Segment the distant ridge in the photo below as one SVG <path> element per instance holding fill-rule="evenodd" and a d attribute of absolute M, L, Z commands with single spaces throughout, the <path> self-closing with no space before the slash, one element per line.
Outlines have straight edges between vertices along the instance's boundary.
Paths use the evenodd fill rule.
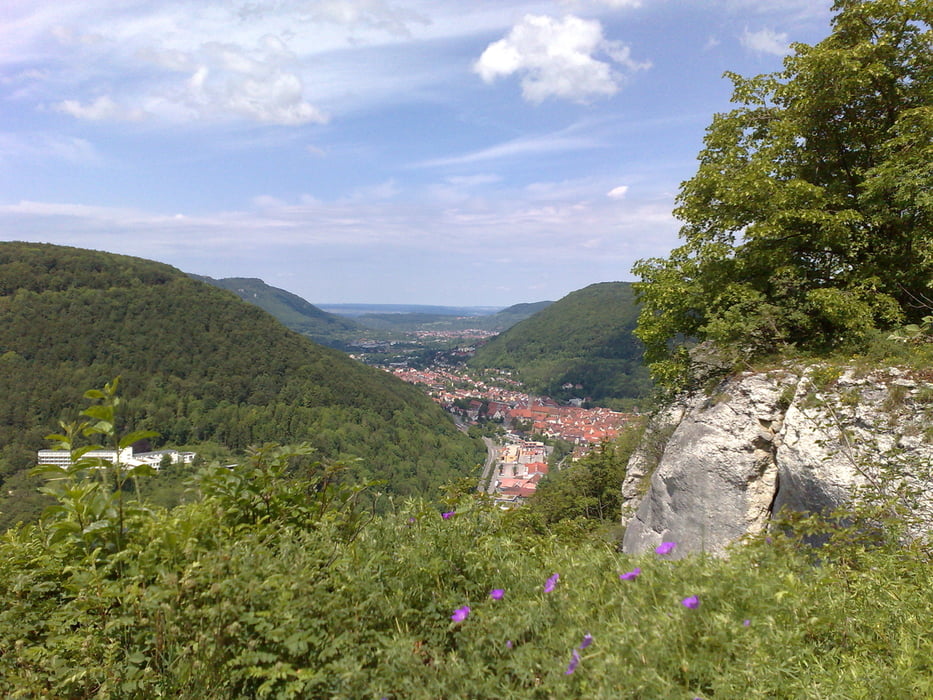
<path fill-rule="evenodd" d="M 503 309 L 488 307 L 449 307 L 406 305 L 328 305 L 329 310 L 350 307 L 353 320 L 360 325 L 373 330 L 406 332 L 421 331 L 459 331 L 474 329 L 499 333 L 554 302 L 544 301 L 535 303 L 519 304 Z"/>
<path fill-rule="evenodd" d="M 385 334 L 389 335 L 426 330 L 439 331 L 456 331 L 475 329 L 499 333 L 553 303 L 549 301 L 517 304 L 506 308 L 478 306 L 461 307 L 409 304 L 368 304 L 356 303 L 315 305 L 288 291 L 271 286 L 257 278 L 229 278 L 215 279 L 207 276 L 189 275 L 193 278 L 234 293 L 242 300 L 260 307 L 289 328 L 298 332 L 321 344 L 350 352 L 360 337 Z"/>
<path fill-rule="evenodd" d="M 259 278 L 228 278 L 216 279 L 204 276 L 191 275 L 196 279 L 237 294 L 240 298 L 265 310 L 286 326 L 324 345 L 341 349 L 345 348 L 348 340 L 352 340 L 362 332 L 362 328 L 351 320 L 325 311 L 293 293 L 269 285 Z"/>
<path fill-rule="evenodd" d="M 481 306 L 459 307 L 431 305 L 405 304 L 381 304 L 340 303 L 336 304 L 321 304 L 320 308 L 331 313 L 349 317 L 371 314 L 426 314 L 442 316 L 479 316 L 490 315 L 500 311 L 503 307 L 487 307 Z"/>

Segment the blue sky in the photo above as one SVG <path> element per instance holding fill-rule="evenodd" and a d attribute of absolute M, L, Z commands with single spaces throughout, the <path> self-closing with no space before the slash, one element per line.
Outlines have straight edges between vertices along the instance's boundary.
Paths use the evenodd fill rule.
<path fill-rule="evenodd" d="M 149 258 L 212 277 L 256 276 L 316 303 L 406 303 L 501 306 L 561 297 L 594 282 L 633 279 L 630 268 L 637 259 L 665 255 L 677 242 L 678 223 L 670 214 L 679 184 L 693 174 L 704 131 L 715 112 L 729 109 L 730 86 L 723 71 L 749 75 L 778 70 L 791 42 L 815 43 L 830 33 L 830 0 L 185 0 L 4 0 L 0 8 L 0 238 L 72 245 Z"/>

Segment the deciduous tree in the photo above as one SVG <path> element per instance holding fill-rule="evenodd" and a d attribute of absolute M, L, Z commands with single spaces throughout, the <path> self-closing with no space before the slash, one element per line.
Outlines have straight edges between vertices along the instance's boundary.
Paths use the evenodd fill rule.
<path fill-rule="evenodd" d="M 836 0 L 831 35 L 814 46 L 795 44 L 781 72 L 748 78 L 732 74 L 734 110 L 715 116 L 707 131 L 697 173 L 681 187 L 675 212 L 682 221 L 682 244 L 666 258 L 639 261 L 633 270 L 642 278 L 636 287 L 643 305 L 636 334 L 644 341 L 655 378 L 670 386 L 684 382 L 689 362 L 677 339 L 710 340 L 748 354 L 766 353 L 789 345 L 820 349 L 860 342 L 874 330 L 921 318 L 933 287 L 933 4 L 930 0 Z"/>

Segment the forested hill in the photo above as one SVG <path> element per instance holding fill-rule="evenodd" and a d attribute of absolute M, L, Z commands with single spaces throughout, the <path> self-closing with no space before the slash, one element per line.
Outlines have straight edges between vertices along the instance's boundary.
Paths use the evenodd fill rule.
<path fill-rule="evenodd" d="M 51 245 L 5 242 L 0 244 L 0 471 L 3 493 L 14 499 L 32 490 L 21 473 L 34 463 L 37 450 L 48 446 L 43 436 L 58 431 L 58 419 L 74 420 L 84 405 L 80 396 L 119 375 L 126 408 L 124 419 L 131 428 L 158 430 L 164 443 L 179 446 L 211 441 L 236 450 L 266 442 L 310 442 L 325 459 L 360 457 L 357 468 L 361 476 L 388 479 L 387 489 L 402 494 L 429 492 L 441 484 L 466 473 L 483 458 L 479 446 L 456 430 L 449 418 L 417 389 L 290 331 L 264 311 L 166 265 L 136 258 Z"/>
<path fill-rule="evenodd" d="M 260 279 L 252 278 L 225 278 L 221 279 L 192 275 L 196 279 L 206 282 L 214 286 L 234 292 L 240 298 L 265 310 L 286 326 L 310 338 L 316 342 L 332 347 L 345 348 L 348 341 L 355 339 L 366 332 L 350 319 L 326 312 L 300 297 L 285 290 L 270 286 Z"/>
<path fill-rule="evenodd" d="M 584 396 L 600 402 L 641 397 L 651 390 L 648 375 L 641 361 L 642 347 L 632 333 L 637 321 L 638 311 L 631 285 L 625 282 L 607 282 L 592 285 L 572 293 L 497 336 L 478 351 L 470 363 L 472 367 L 511 369 L 529 389 L 556 397 Z M 575 388 L 563 389 L 564 384 L 572 384 Z"/>

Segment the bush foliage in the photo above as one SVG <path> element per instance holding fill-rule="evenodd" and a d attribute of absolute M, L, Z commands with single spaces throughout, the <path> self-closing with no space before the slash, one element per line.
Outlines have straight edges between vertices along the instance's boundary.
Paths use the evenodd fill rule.
<path fill-rule="evenodd" d="M 311 460 L 307 448 L 255 449 L 244 466 L 207 468 L 196 482 L 201 499 L 169 510 L 146 507 L 97 509 L 90 520 L 80 515 L 107 491 L 85 486 L 107 482 L 87 464 L 55 477 L 61 500 L 39 523 L 10 530 L 0 541 L 0 693 L 9 698 L 517 698 L 912 698 L 933 696 L 933 641 L 928 634 L 933 608 L 933 570 L 925 543 L 861 536 L 859 526 L 801 520 L 735 548 L 726 560 L 694 556 L 679 560 L 673 542 L 643 556 L 629 557 L 598 540 L 565 540 L 547 531 L 538 535 L 474 495 L 441 509 L 420 499 L 390 500 L 382 516 L 363 506 L 359 487 L 332 479 L 333 470 Z M 83 432 L 120 443 L 107 413 L 108 393 L 96 392 Z M 819 531 L 829 542 L 818 552 L 800 545 Z"/>
<path fill-rule="evenodd" d="M 626 557 L 604 545 L 524 535 L 507 527 L 500 513 L 466 501 L 447 519 L 420 501 L 409 501 L 358 528 L 345 529 L 347 512 L 336 509 L 301 523 L 276 520 L 234 524 L 218 518 L 231 505 L 224 495 L 213 495 L 198 503 L 136 520 L 124 551 L 103 561 L 91 559 L 74 541 L 51 541 L 46 526 L 10 532 L 1 544 L 0 588 L 7 603 L 0 617 L 0 690 L 6 697 L 347 698 L 518 698 L 611 697 L 718 698 L 929 697 L 933 689 L 933 643 L 928 635 L 933 598 L 933 568 L 922 550 L 836 549 L 817 567 L 795 541 L 778 536 L 737 549 L 727 561 L 694 557 L 675 562 L 659 556 Z M 572 673 L 567 673 L 575 649 L 582 659 Z M 467 607 L 465 619 L 456 623 L 451 616 Z M 585 634 L 594 642 L 580 650 Z M 684 606 L 695 595 L 699 607 Z"/>

